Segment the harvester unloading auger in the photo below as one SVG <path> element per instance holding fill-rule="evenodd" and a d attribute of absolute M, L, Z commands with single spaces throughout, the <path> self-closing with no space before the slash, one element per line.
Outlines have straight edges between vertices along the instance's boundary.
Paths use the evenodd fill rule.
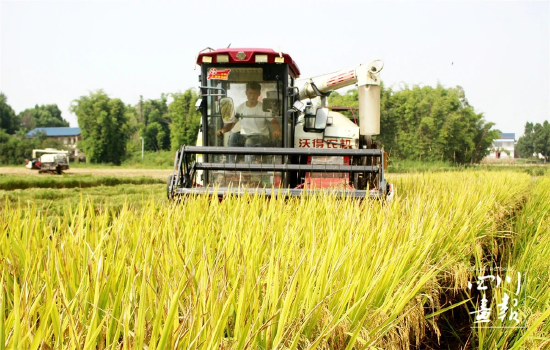
<path fill-rule="evenodd" d="M 294 196 L 323 190 L 343 196 L 389 199 L 393 196 L 392 185 L 388 184 L 384 176 L 388 158 L 379 142 L 373 142 L 372 136 L 380 133 L 380 72 L 384 65 L 380 60 L 310 79 L 302 88 L 295 87 L 295 80 L 301 75 L 297 65 L 289 55 L 269 49 L 232 49 L 202 51 L 197 58 L 197 64 L 201 67 L 200 86 L 202 99 L 196 103 L 202 114 L 202 121 L 196 146 L 182 146 L 176 153 L 173 173 L 168 179 L 167 190 L 168 198 L 192 194 L 205 194 L 223 196 L 230 194 L 242 194 L 246 191 L 262 193 L 267 196 L 279 195 Z M 327 96 L 333 91 L 353 84 L 357 84 L 359 99 L 359 125 L 327 106 Z M 310 101 L 320 96 L 320 104 L 314 106 Z"/>

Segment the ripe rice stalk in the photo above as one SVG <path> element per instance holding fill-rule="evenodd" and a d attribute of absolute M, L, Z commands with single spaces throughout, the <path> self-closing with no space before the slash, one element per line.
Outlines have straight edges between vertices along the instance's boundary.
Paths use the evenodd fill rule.
<path fill-rule="evenodd" d="M 503 320 L 499 319 L 497 314 L 492 314 L 491 323 L 501 327 L 515 327 L 511 329 L 507 328 L 480 328 L 477 333 L 480 347 L 520 349 L 526 348 L 539 349 L 547 348 L 550 344 L 550 290 L 547 285 L 550 280 L 550 223 L 550 176 L 538 178 L 532 182 L 525 205 L 515 220 L 513 227 L 514 243 L 509 254 L 503 264 L 504 269 L 499 273 L 503 281 L 501 288 L 495 288 L 493 298 L 497 303 L 501 303 L 505 292 L 510 298 L 510 304 Z M 512 310 L 518 311 L 519 323 L 509 317 Z M 507 278 L 514 282 L 507 285 Z M 519 294 L 516 288 L 518 283 L 520 288 Z M 515 298 L 517 305 L 512 305 Z"/>
<path fill-rule="evenodd" d="M 529 175 L 514 173 L 465 172 L 413 175 L 394 179 L 400 194 L 392 203 L 338 199 L 326 194 L 293 199 L 273 198 L 269 200 L 254 194 L 227 198 L 221 202 L 202 196 L 191 196 L 180 205 L 147 198 L 139 203 L 125 202 L 118 209 L 98 207 L 86 196 L 78 204 L 65 206 L 64 213 L 53 220 L 35 206 L 5 202 L 0 214 L 0 247 L 6 314 L 4 340 L 8 348 L 29 346 L 92 348 L 264 348 L 350 348 L 359 347 L 400 348 L 420 345 L 429 323 L 424 317 L 450 305 L 439 304 L 443 288 L 461 291 L 473 274 L 467 266 L 484 267 L 489 263 L 493 240 L 498 236 L 500 213 L 516 207 L 530 183 Z M 14 297 L 17 289 L 20 294 L 17 306 Z"/>

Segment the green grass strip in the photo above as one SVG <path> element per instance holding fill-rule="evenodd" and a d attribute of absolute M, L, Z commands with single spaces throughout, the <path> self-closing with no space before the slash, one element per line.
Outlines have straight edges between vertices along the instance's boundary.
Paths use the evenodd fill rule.
<path fill-rule="evenodd" d="M 101 176 L 77 175 L 75 176 L 52 176 L 48 177 L 30 176 L 0 176 L 0 190 L 12 190 L 32 188 L 84 188 L 100 186 L 115 186 L 123 184 L 129 184 L 140 185 L 165 183 L 164 180 L 147 177 L 123 177 Z"/>

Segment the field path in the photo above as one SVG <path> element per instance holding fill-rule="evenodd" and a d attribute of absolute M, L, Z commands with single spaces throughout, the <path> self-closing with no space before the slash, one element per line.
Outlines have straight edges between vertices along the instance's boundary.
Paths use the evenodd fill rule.
<path fill-rule="evenodd" d="M 166 179 L 172 173 L 172 169 L 150 169 L 108 168 L 103 169 L 101 168 L 71 168 L 63 173 L 68 175 L 77 174 L 87 174 L 95 176 L 129 177 L 142 176 L 146 176 L 161 179 Z M 0 174 L 5 175 L 16 175 L 39 176 L 38 170 L 30 170 L 22 166 L 20 167 L 0 167 Z M 44 174 L 40 174 L 40 176 L 49 176 Z"/>

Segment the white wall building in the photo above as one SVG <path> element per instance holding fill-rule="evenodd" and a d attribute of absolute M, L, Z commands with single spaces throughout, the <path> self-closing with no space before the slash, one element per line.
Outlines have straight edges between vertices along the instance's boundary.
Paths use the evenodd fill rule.
<path fill-rule="evenodd" d="M 513 159 L 515 156 L 515 133 L 501 133 L 499 139 L 495 139 L 491 147 L 491 153 L 487 157 L 487 159 L 493 159 L 491 160 L 502 159 Z"/>

